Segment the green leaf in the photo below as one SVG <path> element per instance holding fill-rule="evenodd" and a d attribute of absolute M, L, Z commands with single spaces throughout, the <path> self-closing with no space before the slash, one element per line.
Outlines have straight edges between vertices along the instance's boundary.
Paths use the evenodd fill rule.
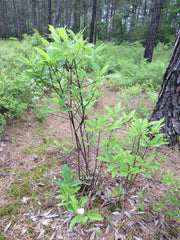
<path fill-rule="evenodd" d="M 104 75 L 107 71 L 109 66 L 107 65 L 105 65 L 100 71 L 100 75 L 99 73 L 100 76 Z"/>
<path fill-rule="evenodd" d="M 65 181 L 63 181 L 56 179 L 53 181 L 61 187 L 64 182 Z"/>
<path fill-rule="evenodd" d="M 76 198 L 73 196 L 70 197 L 72 201 L 71 204 L 72 208 L 73 207 L 75 213 L 77 213 L 78 206 L 78 202 Z"/>
<path fill-rule="evenodd" d="M 72 187 L 75 187 L 83 183 L 78 179 L 75 179 L 71 184 Z"/>
<path fill-rule="evenodd" d="M 46 102 L 50 102 L 59 104 L 59 99 L 55 97 L 51 98 L 43 98 L 43 101 Z"/>
<path fill-rule="evenodd" d="M 128 173 L 126 172 L 121 172 L 120 171 L 119 176 L 124 177 L 128 176 Z"/>
<path fill-rule="evenodd" d="M 74 194 L 82 187 L 78 186 L 80 187 L 74 187 L 72 190 L 73 195 Z"/>
<path fill-rule="evenodd" d="M 59 45 L 61 42 L 61 41 L 57 31 L 52 25 L 49 25 L 49 29 L 51 33 L 52 38 L 56 41 L 54 42 L 57 42 Z"/>
<path fill-rule="evenodd" d="M 75 213 L 77 212 L 73 210 L 75 209 L 70 205 L 69 205 L 67 206 L 66 207 L 69 212 L 71 212 Z"/>
<path fill-rule="evenodd" d="M 37 79 L 41 78 L 41 75 L 38 73 L 32 72 L 31 70 L 27 70 L 24 74 L 32 79 Z"/>
<path fill-rule="evenodd" d="M 116 165 L 112 164 L 108 166 L 108 171 L 112 171 L 115 167 L 115 166 Z"/>
<path fill-rule="evenodd" d="M 143 210 L 144 212 L 144 206 L 142 204 L 138 203 L 136 204 L 142 212 Z"/>
<path fill-rule="evenodd" d="M 86 55 L 91 56 L 92 54 L 92 47 L 91 46 L 89 47 L 90 46 L 85 46 L 84 50 L 83 48 L 83 53 Z"/>
<path fill-rule="evenodd" d="M 103 219 L 103 218 L 100 214 L 95 211 L 90 211 L 86 212 L 86 214 L 89 218 L 93 220 L 102 221 Z"/>
<path fill-rule="evenodd" d="M 106 162 L 111 162 L 111 155 L 108 151 L 104 146 L 102 146 L 102 150 L 104 155 L 106 159 Z"/>
<path fill-rule="evenodd" d="M 69 167 L 65 164 L 64 166 L 63 164 L 62 172 L 65 182 L 66 183 L 70 183 L 70 182 L 72 178 L 72 172 Z"/>
<path fill-rule="evenodd" d="M 64 198 L 64 194 L 59 194 L 59 195 L 55 197 L 58 199 Z M 59 192 L 61 191 L 56 191 Z"/>
<path fill-rule="evenodd" d="M 59 34 L 61 38 L 62 38 L 65 43 L 67 43 L 68 36 L 67 35 L 65 28 L 62 28 L 62 26 L 59 30 Z"/>
<path fill-rule="evenodd" d="M 104 106 L 107 111 L 113 116 L 113 109 L 110 107 L 106 105 Z"/>
<path fill-rule="evenodd" d="M 145 165 L 147 165 L 151 163 L 155 156 L 155 154 L 153 154 L 146 159 L 145 160 Z"/>
<path fill-rule="evenodd" d="M 67 29 L 67 31 L 73 40 L 76 36 L 75 34 L 72 30 L 68 29 Z"/>
<path fill-rule="evenodd" d="M 119 192 L 119 195 L 123 194 L 125 192 L 124 189 L 125 188 L 121 188 Z"/>
<path fill-rule="evenodd" d="M 41 49 L 37 47 L 35 47 L 35 49 L 46 62 L 49 63 L 50 62 L 50 58 L 46 52 L 45 52 Z"/>
<path fill-rule="evenodd" d="M 86 216 L 85 215 L 82 221 L 82 223 L 84 226 L 87 222 L 89 218 Z"/>
<path fill-rule="evenodd" d="M 82 198 L 81 201 L 81 207 L 83 207 L 84 208 L 86 201 L 87 203 L 88 197 L 89 196 L 86 196 Z"/>
<path fill-rule="evenodd" d="M 120 111 L 121 107 L 121 103 L 119 103 L 115 105 L 114 110 L 114 111 L 116 114 Z"/>
<path fill-rule="evenodd" d="M 146 168 L 151 169 L 159 169 L 160 167 L 158 163 L 151 163 L 147 165 L 146 164 Z"/>
<path fill-rule="evenodd" d="M 76 216 L 72 219 L 70 224 L 70 228 L 72 228 L 72 227 L 75 223 L 79 223 L 83 221 L 84 216 L 82 215 L 78 215 Z"/>
<path fill-rule="evenodd" d="M 57 206 L 62 206 L 66 205 L 66 203 L 58 203 Z"/>
<path fill-rule="evenodd" d="M 91 61 L 92 67 L 92 68 L 96 76 L 98 75 L 100 67 L 99 66 L 94 60 Z"/>

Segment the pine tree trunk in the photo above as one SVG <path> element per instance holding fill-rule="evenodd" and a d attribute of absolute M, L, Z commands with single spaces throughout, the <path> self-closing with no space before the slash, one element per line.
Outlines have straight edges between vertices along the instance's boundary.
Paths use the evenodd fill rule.
<path fill-rule="evenodd" d="M 180 30 L 173 50 L 173 53 L 170 60 L 164 76 L 162 85 L 160 93 L 154 110 L 152 115 L 150 119 L 152 121 L 159 120 L 163 118 L 164 118 L 164 125 L 162 128 L 162 132 L 166 134 L 166 135 L 168 139 L 170 147 L 171 146 L 176 144 L 179 136 L 180 136 Z"/>
<path fill-rule="evenodd" d="M 52 18 L 51 9 L 51 0 L 47 0 L 47 24 L 50 25 L 51 25 Z M 49 29 L 48 32 L 49 34 Z"/>
<path fill-rule="evenodd" d="M 85 0 L 83 3 L 83 10 L 84 24 L 84 41 L 87 37 L 87 18 L 88 8 L 87 3 Z"/>
<path fill-rule="evenodd" d="M 49 25 L 51 25 L 52 19 L 51 4 L 51 0 L 47 0 L 47 34 L 50 34 Z M 48 40 L 50 43 L 52 39 L 48 37 L 47 41 Z"/>
<path fill-rule="evenodd" d="M 96 18 L 96 12 L 97 4 L 97 0 L 93 0 L 93 4 L 92 15 L 90 29 L 90 35 L 89 42 L 92 43 L 93 43 L 94 31 L 94 26 Z"/>
<path fill-rule="evenodd" d="M 151 24 L 149 33 L 148 38 L 144 55 L 144 58 L 147 59 L 147 62 L 151 62 L 153 53 L 154 46 L 157 32 L 159 24 L 159 23 L 161 12 L 162 7 L 163 3 L 164 0 L 155 0 L 155 3 L 153 11 L 151 20 Z"/>
<path fill-rule="evenodd" d="M 57 7 L 56 15 L 55 16 L 53 20 L 53 26 L 56 27 L 57 27 L 57 23 L 59 19 L 60 15 L 61 5 L 61 0 L 58 0 Z"/>
<path fill-rule="evenodd" d="M 31 9 L 32 21 L 32 25 L 35 30 L 37 27 L 37 19 L 36 12 L 36 8 L 35 4 L 36 6 L 35 0 L 31 0 Z"/>
<path fill-rule="evenodd" d="M 22 35 L 20 22 L 18 10 L 16 2 L 13 0 L 13 4 L 15 17 L 15 28 L 17 36 L 20 42 L 22 39 Z"/>
<path fill-rule="evenodd" d="M 109 24 L 109 13 L 110 7 L 110 3 L 108 0 L 106 10 L 106 15 L 105 20 L 107 28 L 106 29 L 106 40 L 108 40 Z"/>

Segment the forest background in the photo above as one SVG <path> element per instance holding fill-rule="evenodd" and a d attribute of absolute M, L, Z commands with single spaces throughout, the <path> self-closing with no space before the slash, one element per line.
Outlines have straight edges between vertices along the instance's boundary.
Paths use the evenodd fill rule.
<path fill-rule="evenodd" d="M 48 33 L 48 25 L 52 25 L 55 27 L 61 27 L 66 26 L 76 33 L 84 29 L 84 38 L 90 38 L 90 29 L 92 24 L 94 24 L 94 32 L 93 39 L 95 43 L 97 40 L 108 41 L 113 41 L 119 44 L 125 41 L 131 41 L 129 42 L 140 41 L 145 46 L 150 26 L 152 13 L 155 1 L 153 0 L 129 0 L 125 1 L 117 0 L 96 0 L 92 1 L 86 0 L 23 0 L 0 0 L 0 38 L 5 39 L 12 37 L 16 37 L 20 40 L 22 40 L 24 34 L 33 34 L 36 28 L 40 34 L 44 34 Z M 160 42 L 167 43 L 174 41 L 180 24 L 180 0 L 164 0 L 163 5 L 156 43 Z"/>

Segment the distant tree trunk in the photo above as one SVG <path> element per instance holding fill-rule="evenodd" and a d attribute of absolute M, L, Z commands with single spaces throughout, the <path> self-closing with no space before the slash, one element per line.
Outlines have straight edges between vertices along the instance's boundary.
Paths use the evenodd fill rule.
<path fill-rule="evenodd" d="M 8 4 L 6 1 L 5 15 L 7 25 L 5 26 L 7 26 L 6 31 L 8 39 L 10 36 L 10 20 L 8 10 Z"/>
<path fill-rule="evenodd" d="M 144 5 L 143 11 L 142 24 L 143 26 L 145 24 L 147 16 L 147 0 L 145 0 Z"/>
<path fill-rule="evenodd" d="M 51 0 L 47 0 L 47 24 L 50 25 L 51 25 L 52 20 L 51 7 Z M 49 34 L 49 29 L 48 32 Z"/>
<path fill-rule="evenodd" d="M 107 28 L 106 29 L 106 41 L 108 38 L 109 24 L 109 11 L 110 7 L 110 3 L 108 0 L 106 10 L 106 14 L 105 19 Z"/>
<path fill-rule="evenodd" d="M 80 2 L 78 0 L 74 0 L 73 9 L 73 14 L 74 22 L 73 29 L 74 33 L 75 33 L 79 32 L 80 28 Z"/>
<path fill-rule="evenodd" d="M 15 17 L 15 28 L 17 36 L 20 42 L 22 39 L 22 35 L 20 23 L 18 11 L 18 9 L 15 1 L 13 0 L 13 4 Z"/>
<path fill-rule="evenodd" d="M 26 14 L 26 21 L 25 19 L 26 23 L 25 21 L 27 32 L 27 34 L 30 34 L 30 29 L 29 20 L 30 16 L 29 11 L 29 7 L 28 0 L 25 0 L 25 4 L 26 12 L 25 10 Z"/>
<path fill-rule="evenodd" d="M 64 5 L 65 18 L 63 20 L 65 19 L 65 23 L 61 25 L 66 25 L 68 29 L 71 28 L 71 21 L 72 15 L 72 11 L 74 11 L 74 1 L 67 1 L 64 3 L 65 7 Z M 74 28 L 74 25 L 73 26 Z"/>
<path fill-rule="evenodd" d="M 89 42 L 92 43 L 93 43 L 94 31 L 94 26 L 96 18 L 96 12 L 97 4 L 97 0 L 93 0 L 92 16 L 91 20 L 90 31 L 90 35 Z"/>
<path fill-rule="evenodd" d="M 26 20 L 28 17 L 27 11 L 28 7 L 28 5 L 26 5 L 26 1 L 22 1 L 24 2 L 21 2 L 21 17 L 22 31 L 23 33 L 27 33 L 27 29 Z"/>
<path fill-rule="evenodd" d="M 84 39 L 88 38 L 87 37 L 87 18 L 88 8 L 86 0 L 83 2 L 83 10 L 84 14 L 83 12 L 84 20 Z"/>
<path fill-rule="evenodd" d="M 47 34 L 50 34 L 49 25 L 51 25 L 52 20 L 51 5 L 51 0 L 47 0 Z M 52 40 L 52 39 L 48 37 L 47 41 L 48 40 L 50 43 Z"/>
<path fill-rule="evenodd" d="M 56 14 L 53 20 L 53 26 L 56 27 L 57 27 L 57 22 L 60 16 L 61 4 L 61 0 L 58 0 Z"/>
<path fill-rule="evenodd" d="M 5 7 L 6 2 L 0 2 L 0 6 L 1 12 L 0 11 L 1 15 L 0 13 L 1 17 L 1 22 L 2 22 L 0 30 L 1 30 L 0 33 L 1 31 L 0 37 L 1 37 L 6 40 L 7 36 L 6 23 L 7 20 L 5 15 L 6 9 L 6 5 Z"/>
<path fill-rule="evenodd" d="M 150 29 L 146 46 L 144 56 L 145 59 L 147 59 L 147 62 L 151 62 L 153 53 L 154 46 L 157 32 L 159 24 L 160 17 L 161 13 L 161 11 L 163 4 L 164 0 L 155 0 L 155 3 L 152 15 Z"/>
<path fill-rule="evenodd" d="M 73 29 L 74 33 L 77 33 L 77 2 L 78 1 L 74 0 L 73 9 Z"/>
<path fill-rule="evenodd" d="M 173 51 L 172 55 L 165 73 L 160 93 L 154 110 L 150 119 L 152 121 L 160 120 L 160 119 L 164 118 L 164 125 L 162 128 L 162 132 L 166 134 L 166 135 L 168 139 L 170 147 L 171 146 L 176 144 L 178 139 L 178 136 L 180 136 L 180 30 L 173 50 Z"/>
<path fill-rule="evenodd" d="M 35 0 L 31 0 L 31 6 L 32 10 L 31 11 L 32 21 L 32 25 L 35 30 L 37 27 L 37 22 L 36 9 Z"/>
<path fill-rule="evenodd" d="M 43 32 L 43 27 L 41 22 L 41 18 L 42 12 L 41 10 L 39 1 L 37 1 L 37 15 L 38 19 L 37 17 L 38 21 L 37 19 L 38 30 L 41 35 Z"/>
<path fill-rule="evenodd" d="M 97 40 L 97 36 L 98 22 L 98 18 L 96 13 L 95 29 L 94 36 L 94 43 L 95 45 Z"/>
<path fill-rule="evenodd" d="M 132 38 L 134 27 L 135 29 L 136 23 L 136 14 L 138 6 L 136 3 L 137 2 L 135 2 L 132 7 L 131 18 L 130 26 L 129 35 L 129 40 L 130 42 L 134 40 Z"/>

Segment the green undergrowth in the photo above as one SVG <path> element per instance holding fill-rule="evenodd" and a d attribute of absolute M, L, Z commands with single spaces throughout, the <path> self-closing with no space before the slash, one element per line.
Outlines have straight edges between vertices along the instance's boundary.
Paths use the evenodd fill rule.
<path fill-rule="evenodd" d="M 8 40 L 6 41 L 0 40 L 0 110 L 0 135 L 4 135 L 6 127 L 6 119 L 19 118 L 26 118 L 26 110 L 31 106 L 32 112 L 40 122 L 45 122 L 46 118 L 46 115 L 39 102 L 43 94 L 48 92 L 48 87 L 41 83 L 35 82 L 33 77 L 28 79 L 24 72 L 25 70 L 33 65 L 34 63 L 33 57 L 35 53 L 34 47 L 41 47 L 41 50 L 45 48 L 44 42 L 37 31 L 33 36 L 24 35 L 24 39 L 21 43 L 15 39 Z M 113 90 L 118 91 L 123 87 L 134 86 L 138 84 L 151 83 L 152 86 L 159 91 L 165 70 L 172 52 L 172 46 L 165 45 L 159 43 L 154 50 L 152 63 L 147 64 L 143 58 L 144 49 L 140 43 L 138 42 L 133 43 L 125 42 L 120 45 L 116 45 L 112 42 L 106 42 L 100 54 L 96 55 L 96 60 L 101 67 L 108 66 L 109 75 L 107 75 L 109 87 Z M 92 68 L 88 60 L 82 59 L 82 67 L 88 72 L 92 72 Z M 99 47 L 99 43 L 97 43 L 97 48 Z"/>
<path fill-rule="evenodd" d="M 18 209 L 20 208 L 20 204 L 18 203 L 14 204 L 9 204 L 6 206 L 1 210 L 0 211 L 0 217 L 3 217 L 7 215 L 11 215 L 13 212 L 13 214 L 18 213 Z"/>
<path fill-rule="evenodd" d="M 8 40 L 6 41 L 0 40 L 0 135 L 3 136 L 6 128 L 6 119 L 19 118 L 26 119 L 26 110 L 30 107 L 36 107 L 37 101 L 44 92 L 41 88 L 34 84 L 33 80 L 29 81 L 23 74 L 27 67 L 26 63 L 26 59 L 30 58 L 34 51 L 33 47 L 43 43 L 40 42 L 40 36 L 36 33 L 34 36 L 30 37 L 25 36 L 24 40 L 21 43 L 15 39 Z"/>
<path fill-rule="evenodd" d="M 148 84 L 145 83 L 141 85 L 139 84 L 132 86 L 126 87 L 122 87 L 118 93 L 117 94 L 123 104 L 124 108 L 124 111 L 128 113 L 134 110 L 135 110 L 137 116 L 143 118 L 149 118 L 150 115 L 154 107 L 157 100 L 158 94 L 158 93 L 149 82 Z"/>
<path fill-rule="evenodd" d="M 153 59 L 151 63 L 146 63 L 143 57 L 145 48 L 138 42 L 132 44 L 127 42 L 120 45 L 116 45 L 112 43 L 106 43 L 102 54 L 99 58 L 99 63 L 102 65 L 109 65 L 109 87 L 113 90 L 119 91 L 121 87 L 133 86 L 133 85 L 146 83 L 151 82 L 153 87 L 159 90 L 162 82 L 164 73 L 170 58 L 172 51 L 172 47 L 167 46 L 163 44 L 158 44 L 154 50 L 154 55 Z"/>
<path fill-rule="evenodd" d="M 14 201 L 18 201 L 24 197 L 31 197 L 35 200 L 39 200 L 38 199 L 39 194 L 45 194 L 46 191 L 50 188 L 50 182 L 48 174 L 51 170 L 53 167 L 57 166 L 65 160 L 62 159 L 47 163 L 46 163 L 40 166 L 36 167 L 29 171 L 21 172 L 23 171 L 18 171 L 16 174 L 14 181 L 11 185 L 7 191 L 7 197 Z"/>

